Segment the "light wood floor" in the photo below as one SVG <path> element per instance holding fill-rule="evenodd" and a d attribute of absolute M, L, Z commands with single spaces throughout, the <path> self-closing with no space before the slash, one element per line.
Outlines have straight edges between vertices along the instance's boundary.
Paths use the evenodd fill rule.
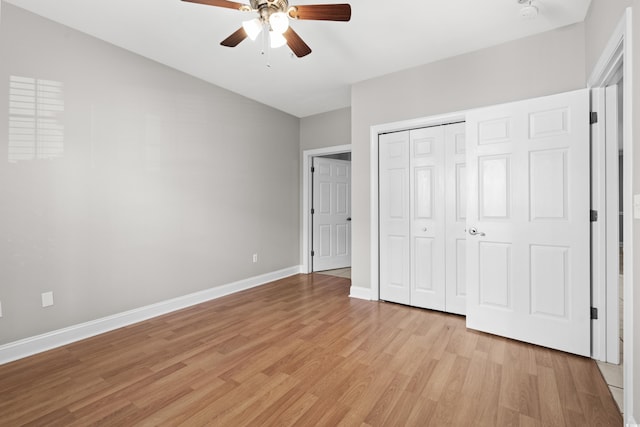
<path fill-rule="evenodd" d="M 31 425 L 177 425 L 266 426 L 270 425 L 421 426 L 622 426 L 621 416 L 593 360 L 466 330 L 462 317 L 385 303 L 348 299 L 349 280 L 320 274 L 300 275 L 134 325 L 23 360 L 0 366 L 0 426 Z"/>

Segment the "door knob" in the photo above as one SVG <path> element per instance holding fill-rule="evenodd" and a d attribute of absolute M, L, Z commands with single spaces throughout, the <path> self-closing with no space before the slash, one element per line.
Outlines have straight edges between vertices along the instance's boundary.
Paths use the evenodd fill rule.
<path fill-rule="evenodd" d="M 474 227 L 469 229 L 469 233 L 470 235 L 474 235 L 485 236 L 485 233 L 483 232 L 478 231 L 477 228 Z"/>
<path fill-rule="evenodd" d="M 348 216 L 347 221 L 351 221 L 351 217 L 349 217 Z"/>
<path fill-rule="evenodd" d="M 425 227 L 421 230 L 424 232 L 428 231 L 427 230 L 427 227 Z"/>

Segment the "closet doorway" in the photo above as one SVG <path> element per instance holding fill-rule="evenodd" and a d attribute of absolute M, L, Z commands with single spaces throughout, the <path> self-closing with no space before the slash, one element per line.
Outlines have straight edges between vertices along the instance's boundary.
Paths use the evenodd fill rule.
<path fill-rule="evenodd" d="M 465 123 L 456 123 L 383 134 L 379 139 L 380 292 L 380 298 L 387 301 L 459 314 L 466 314 L 466 198 Z"/>
<path fill-rule="evenodd" d="M 412 217 L 427 217 L 436 213 L 437 189 L 444 187 L 435 169 L 429 171 L 420 169 L 431 165 L 414 162 L 415 168 L 392 164 L 398 159 L 407 157 L 409 150 L 426 155 L 430 150 L 421 137 L 412 138 L 410 130 L 405 145 L 400 140 L 382 141 L 394 132 L 453 122 L 448 117 L 465 119 L 467 196 L 466 201 L 466 321 L 469 328 L 581 355 L 588 356 L 590 351 L 589 220 L 589 182 L 583 178 L 589 175 L 589 98 L 587 89 L 475 109 L 466 112 L 371 127 L 372 211 L 372 271 L 374 299 L 406 298 L 412 306 L 412 287 L 427 291 L 428 278 L 411 281 L 412 268 L 423 268 L 421 264 L 431 264 L 433 277 L 442 264 L 432 261 L 446 252 L 441 250 L 427 262 L 412 262 L 412 237 L 423 238 L 421 251 L 428 254 L 438 245 L 436 236 L 420 235 L 429 224 L 418 223 L 412 228 Z M 420 200 L 410 201 L 416 191 L 432 206 Z M 435 188 L 433 198 L 423 191 L 424 186 Z M 404 188 L 409 190 L 394 191 L 384 188 Z M 384 201 L 384 194 L 390 195 L 388 205 Z M 420 216 L 411 211 L 420 206 Z M 389 296 L 385 287 L 397 295 Z M 422 122 L 423 126 L 410 126 Z"/>

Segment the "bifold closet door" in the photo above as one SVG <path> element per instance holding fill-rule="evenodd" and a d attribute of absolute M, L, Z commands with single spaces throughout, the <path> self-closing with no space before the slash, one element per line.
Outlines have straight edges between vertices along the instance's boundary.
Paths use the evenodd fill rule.
<path fill-rule="evenodd" d="M 444 126 L 437 126 L 409 131 L 410 148 L 409 152 L 410 158 L 410 201 L 410 261 L 411 305 L 419 307 L 445 311 L 445 206 L 444 163 L 445 159 L 444 146 Z"/>
<path fill-rule="evenodd" d="M 411 301 L 410 274 L 410 219 L 409 198 L 410 192 L 409 185 L 410 181 L 409 160 L 409 131 L 379 135 L 379 231 L 380 299 L 387 301 L 410 305 Z"/>
<path fill-rule="evenodd" d="M 444 146 L 444 130 L 441 126 L 387 134 L 379 136 L 380 265 L 380 299 L 430 309 L 445 310 L 445 288 L 446 284 L 445 267 L 445 237 L 446 223 L 445 219 Z"/>
<path fill-rule="evenodd" d="M 444 126 L 445 151 L 446 234 L 446 288 L 445 311 L 462 315 L 466 314 L 466 234 L 467 184 L 466 161 L 465 122 Z"/>

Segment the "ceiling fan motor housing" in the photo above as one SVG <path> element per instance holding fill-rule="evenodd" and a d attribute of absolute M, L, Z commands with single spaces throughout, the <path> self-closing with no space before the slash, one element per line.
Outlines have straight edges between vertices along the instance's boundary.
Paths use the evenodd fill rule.
<path fill-rule="evenodd" d="M 259 12 L 262 18 L 268 19 L 269 15 L 276 12 L 286 12 L 288 8 L 288 0 L 250 0 L 251 7 Z"/>

